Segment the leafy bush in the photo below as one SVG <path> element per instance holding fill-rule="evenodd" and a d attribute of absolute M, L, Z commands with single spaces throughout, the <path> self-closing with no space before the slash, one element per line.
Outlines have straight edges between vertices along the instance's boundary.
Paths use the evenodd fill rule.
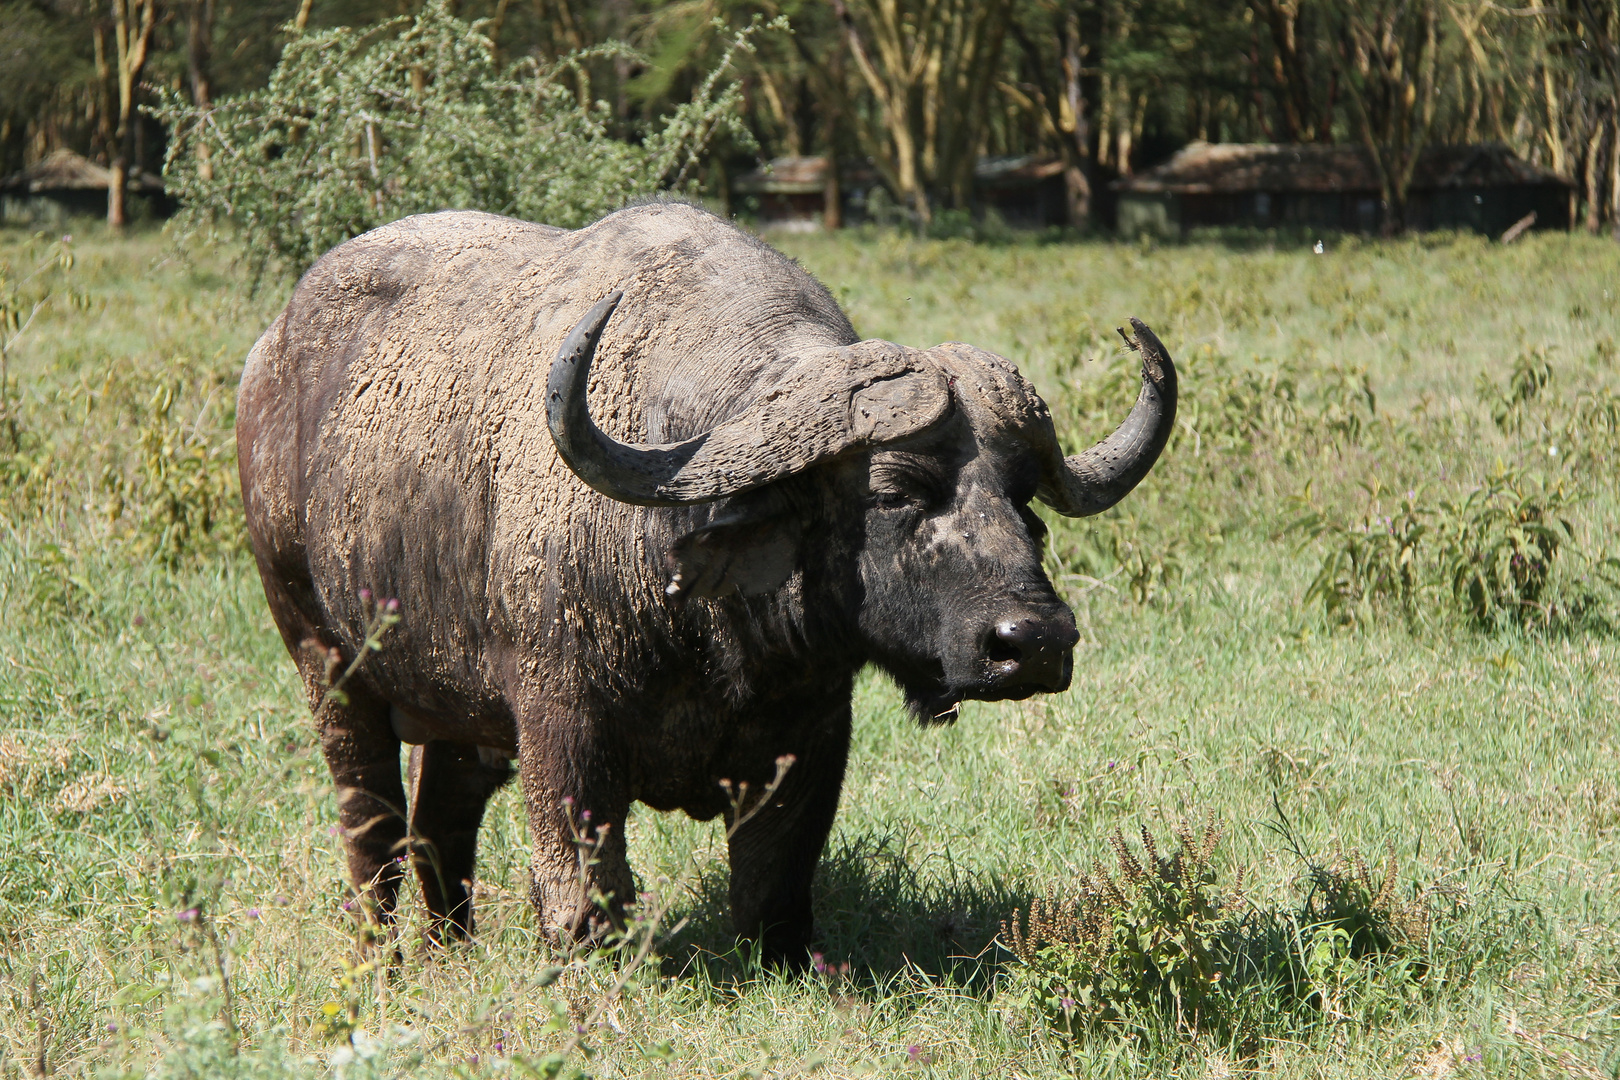
<path fill-rule="evenodd" d="M 1394 515 L 1380 515 L 1377 508 L 1379 489 L 1376 483 L 1368 487 L 1369 511 L 1347 525 L 1318 510 L 1311 502 L 1309 483 L 1303 498 L 1307 511 L 1293 526 L 1313 539 L 1328 538 L 1329 546 L 1319 571 L 1305 593 L 1306 603 L 1319 602 L 1331 619 L 1342 624 L 1365 620 L 1373 608 L 1385 603 L 1395 603 L 1410 618 L 1422 579 L 1422 568 L 1418 560 L 1419 546 L 1431 527 L 1425 522 L 1431 511 L 1417 502 L 1416 492 L 1409 490 Z"/>
<path fill-rule="evenodd" d="M 180 387 L 171 382 L 155 388 L 139 428 L 134 466 L 129 473 L 110 467 L 103 475 L 103 487 L 108 496 L 108 516 L 117 524 L 122 518 L 141 554 L 155 554 L 171 565 L 190 555 L 208 556 L 242 549 L 245 539 L 242 517 L 234 437 L 196 425 L 184 425 L 174 414 Z"/>
<path fill-rule="evenodd" d="M 374 227 L 409 214 L 453 208 L 482 210 L 573 228 L 665 185 L 682 188 L 697 157 L 719 126 L 747 138 L 735 115 L 740 88 L 720 81 L 737 49 L 747 49 L 751 28 L 740 33 L 694 97 L 636 143 L 611 137 L 607 105 L 587 100 L 573 78 L 587 59 L 628 53 L 617 44 L 546 65 L 527 59 L 503 70 L 481 28 L 454 17 L 446 0 L 430 0 L 419 14 L 362 30 L 342 28 L 296 36 L 289 42 L 265 89 L 222 100 L 209 110 L 198 110 L 172 87 L 154 112 L 172 131 L 164 174 L 184 205 L 180 229 L 189 235 L 217 218 L 234 221 L 256 273 L 272 263 L 299 273 L 330 247 Z"/>
<path fill-rule="evenodd" d="M 39 233 L 0 262 L 0 470 L 9 474 L 25 467 L 11 460 L 25 449 L 20 417 L 20 387 L 11 369 L 11 357 L 38 317 L 53 301 L 64 297 L 74 310 L 87 305 L 86 294 L 71 287 L 71 273 L 75 260 L 70 235 L 48 242 L 44 233 Z"/>
<path fill-rule="evenodd" d="M 1409 490 L 1393 514 L 1381 514 L 1377 482 L 1367 485 L 1368 511 L 1347 524 L 1312 504 L 1309 483 L 1301 500 L 1308 509 L 1291 527 L 1328 544 L 1319 570 L 1305 594 L 1306 603 L 1319 603 L 1332 620 L 1343 625 L 1367 621 L 1380 606 L 1394 605 L 1410 620 L 1418 614 L 1420 593 L 1431 588 L 1458 614 L 1479 628 L 1544 626 L 1590 609 L 1594 598 L 1581 588 L 1558 599 L 1548 593 L 1553 570 L 1561 555 L 1574 549 L 1574 530 L 1566 515 L 1574 500 L 1562 482 L 1549 483 L 1500 466 L 1485 482 L 1458 499 L 1429 504 Z"/>
<path fill-rule="evenodd" d="M 1561 551 L 1573 542 L 1573 527 L 1564 515 L 1571 500 L 1561 483 L 1549 486 L 1499 468 L 1486 484 L 1457 501 L 1442 503 L 1438 521 L 1439 567 L 1458 607 L 1483 628 L 1506 622 L 1524 625 L 1548 622 L 1556 612 L 1545 596 L 1551 570 Z"/>
<path fill-rule="evenodd" d="M 1100 863 L 1080 878 L 1077 894 L 1034 901 L 1025 914 L 1002 924 L 1005 944 L 1024 966 L 1015 991 L 1045 1014 L 1061 1030 L 1074 1033 L 1128 1020 L 1143 1008 L 1169 1010 L 1177 1030 L 1206 1030 L 1218 1022 L 1222 991 L 1222 936 L 1227 929 L 1226 903 L 1211 889 L 1217 879 L 1209 860 L 1221 835 L 1213 820 L 1200 837 L 1184 827 L 1178 831 L 1179 847 L 1168 857 L 1160 856 L 1151 834 L 1144 827 L 1141 836 L 1146 859 L 1137 859 L 1119 832 L 1113 839 L 1119 870 L 1117 881 Z"/>
<path fill-rule="evenodd" d="M 1410 1000 L 1426 970 L 1423 958 L 1431 931 L 1431 901 L 1448 890 L 1432 885 L 1400 897 L 1399 868 L 1392 850 L 1377 877 L 1360 855 L 1337 855 L 1326 865 L 1307 862 L 1307 894 L 1292 908 L 1260 908 L 1245 895 L 1241 868 L 1230 891 L 1218 890 L 1213 858 L 1223 830 L 1213 817 L 1201 832 L 1178 826 L 1176 850 L 1163 856 L 1144 827 L 1141 858 L 1115 833 L 1117 879 L 1099 864 L 1067 895 L 1049 894 L 1002 924 L 1002 942 L 1015 958 L 1007 999 L 1071 1038 L 1119 1027 L 1149 1038 L 1163 1020 L 1181 1036 L 1208 1035 L 1250 1053 L 1267 1034 L 1299 1029 L 1322 1017 L 1341 1019 L 1353 1013 L 1371 1020 Z"/>
<path fill-rule="evenodd" d="M 1553 374 L 1548 351 L 1545 346 L 1537 346 L 1524 351 L 1516 358 L 1505 385 L 1500 387 L 1484 372 L 1479 377 L 1478 390 L 1481 400 L 1490 408 L 1493 421 L 1505 433 L 1513 434 L 1521 431 L 1525 423 L 1527 407 L 1541 397 L 1552 380 Z"/>

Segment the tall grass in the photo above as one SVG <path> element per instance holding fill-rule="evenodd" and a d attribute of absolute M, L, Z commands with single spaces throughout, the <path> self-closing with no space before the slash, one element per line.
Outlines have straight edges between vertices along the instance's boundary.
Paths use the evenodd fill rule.
<path fill-rule="evenodd" d="M 1165 460 L 1130 500 L 1097 520 L 1053 523 L 1049 566 L 1083 623 L 1074 687 L 1060 696 L 966 707 L 956 726 L 919 731 L 882 679 L 863 679 L 843 811 L 817 880 L 821 961 L 802 979 L 764 974 L 731 947 L 719 827 L 637 810 L 628 839 L 659 949 L 650 962 L 556 956 L 541 943 L 526 899 L 523 809 L 510 789 L 492 803 L 481 848 L 477 941 L 427 949 L 413 898 L 396 959 L 369 944 L 344 882 L 333 790 L 235 520 L 231 393 L 240 359 L 282 298 L 247 295 L 227 262 L 166 260 L 160 238 L 77 236 L 73 283 L 87 303 L 50 305 L 11 360 L 22 440 L 0 469 L 0 1071 L 0 1075 L 529 1075 L 744 1075 L 1121 1076 L 1616 1075 L 1620 1070 L 1620 834 L 1611 557 L 1617 546 L 1614 432 L 1620 252 L 1587 237 L 1534 235 L 1507 249 L 1456 236 L 1292 249 L 922 241 L 881 234 L 779 239 L 844 301 L 861 333 L 919 345 L 964 339 L 1013 357 L 1045 393 L 1072 448 L 1102 436 L 1132 401 L 1134 373 L 1112 330 L 1133 314 L 1153 325 L 1183 367 L 1183 421 Z M 1209 919 L 1301 931 L 1425 901 L 1426 923 L 1388 948 L 1305 950 L 1212 1023 L 1189 1023 L 1143 968 L 1113 1009 L 1082 1025 L 1061 1007 L 1073 969 L 1006 940 L 1035 904 L 1084 902 L 1087 884 L 1122 875 L 1116 835 L 1166 838 L 1213 815 L 1226 825 L 1198 902 Z M 1455 572 L 1506 552 L 1494 595 L 1511 615 L 1480 617 Z M 1561 531 L 1550 548 L 1525 531 L 1527 498 Z M 1168 925 L 1150 904 L 1117 925 L 1151 934 Z M 1542 558 L 1529 619 L 1519 556 Z M 1254 957 L 1288 958 L 1290 943 L 1254 936 Z M 1425 531 L 1409 546 L 1393 526 L 1405 512 Z M 0 260 L 16 258 L 24 237 L 6 234 Z"/>

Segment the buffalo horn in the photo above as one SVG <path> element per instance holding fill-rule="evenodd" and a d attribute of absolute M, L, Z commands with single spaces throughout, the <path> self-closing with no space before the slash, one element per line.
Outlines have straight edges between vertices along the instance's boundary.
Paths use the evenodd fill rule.
<path fill-rule="evenodd" d="M 1135 317 L 1130 319 L 1138 341 L 1126 343 L 1142 354 L 1142 385 L 1137 401 L 1128 416 L 1113 433 L 1084 452 L 1063 459 L 1061 469 L 1044 484 L 1038 496 L 1060 514 L 1075 518 L 1101 513 L 1125 497 L 1151 470 L 1173 430 L 1177 401 L 1177 374 L 1171 358 L 1151 329 Z"/>
<path fill-rule="evenodd" d="M 641 445 L 619 442 L 599 429 L 589 414 L 587 395 L 590 369 L 598 341 L 623 294 L 616 291 L 594 305 L 566 337 L 552 365 L 547 384 L 547 421 L 560 457 L 587 485 L 610 498 L 637 505 L 670 506 L 709 501 L 758 488 L 840 454 L 906 438 L 939 423 L 952 409 L 947 379 L 923 354 L 881 341 L 862 342 L 813 353 L 784 373 L 780 383 L 739 414 L 706 433 L 673 445 Z"/>

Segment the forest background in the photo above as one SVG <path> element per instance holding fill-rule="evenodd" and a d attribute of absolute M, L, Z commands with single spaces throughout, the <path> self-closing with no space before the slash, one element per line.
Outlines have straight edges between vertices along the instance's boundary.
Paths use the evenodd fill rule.
<path fill-rule="evenodd" d="M 615 41 L 632 50 L 599 50 L 573 74 L 583 104 L 598 104 L 613 136 L 635 141 L 697 93 L 741 26 L 785 17 L 792 31 L 766 30 L 728 66 L 739 85 L 742 125 L 714 139 L 693 179 L 696 187 L 724 201 L 730 175 L 778 155 L 826 154 L 834 161 L 870 161 L 909 218 L 925 227 L 942 211 L 969 208 L 974 164 L 984 156 L 1035 155 L 1064 162 L 1070 224 L 1096 225 L 1112 180 L 1153 165 L 1187 142 L 1357 142 L 1370 149 L 1385 189 L 1386 230 L 1397 231 L 1413 164 L 1424 145 L 1494 141 L 1570 179 L 1577 187 L 1577 222 L 1594 233 L 1620 225 L 1620 0 L 679 0 L 450 0 L 448 13 L 483 24 L 499 65 L 530 58 L 542 63 Z M 263 88 L 292 37 L 342 25 L 364 29 L 417 11 L 421 0 L 3 0 L 0 4 L 0 175 L 8 175 L 64 146 L 114 169 L 118 177 L 161 170 L 167 140 L 164 125 L 145 111 L 168 88 L 202 110 L 223 97 Z M 121 184 L 114 181 L 109 220 L 125 217 Z"/>

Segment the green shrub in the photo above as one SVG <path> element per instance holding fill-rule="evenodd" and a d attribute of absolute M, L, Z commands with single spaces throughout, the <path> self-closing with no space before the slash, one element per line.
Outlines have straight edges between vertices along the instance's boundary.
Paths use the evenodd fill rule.
<path fill-rule="evenodd" d="M 1381 514 L 1378 483 L 1367 484 L 1368 509 L 1348 524 L 1312 504 L 1310 483 L 1301 499 L 1307 509 L 1291 526 L 1314 540 L 1327 541 L 1322 563 L 1305 594 L 1306 603 L 1319 603 L 1331 620 L 1342 625 L 1366 622 L 1381 606 L 1397 607 L 1409 621 L 1418 615 L 1420 593 L 1432 589 L 1455 613 L 1478 628 L 1547 626 L 1589 612 L 1596 600 L 1589 590 L 1577 584 L 1565 595 L 1553 596 L 1552 570 L 1563 555 L 1575 551 L 1573 526 L 1566 515 L 1575 500 L 1562 481 L 1549 482 L 1501 466 L 1482 484 L 1457 499 L 1430 504 L 1409 490 L 1393 514 Z"/>
<path fill-rule="evenodd" d="M 221 218 L 234 223 L 256 273 L 273 264 L 298 274 L 329 248 L 374 227 L 409 214 L 453 208 L 481 210 L 575 228 L 632 199 L 666 187 L 683 188 L 691 168 L 718 126 L 746 139 L 736 115 L 739 87 L 720 85 L 735 51 L 748 47 L 749 30 L 742 31 L 691 100 L 635 143 L 611 137 L 607 104 L 588 101 L 574 77 L 588 59 L 629 53 L 617 44 L 547 65 L 527 59 L 503 70 L 480 26 L 455 18 L 445 0 L 429 0 L 419 15 L 360 30 L 346 27 L 293 37 L 264 89 L 221 100 L 205 112 L 170 88 L 155 113 L 172 131 L 165 169 L 170 191 L 182 200 L 181 230 L 188 235 Z"/>
<path fill-rule="evenodd" d="M 1517 434 L 1523 429 L 1528 407 L 1540 397 L 1552 381 L 1553 373 L 1548 350 L 1544 345 L 1524 350 L 1516 359 L 1504 386 L 1499 386 L 1485 372 L 1479 376 L 1478 391 L 1481 399 L 1491 410 L 1492 419 L 1504 433 Z"/>
<path fill-rule="evenodd" d="M 1548 623 L 1558 612 L 1547 596 L 1549 578 L 1560 553 L 1573 545 L 1573 528 L 1565 515 L 1572 500 L 1562 483 L 1546 484 L 1500 468 L 1487 482 L 1458 501 L 1442 503 L 1437 519 L 1438 567 L 1458 607 L 1478 626 L 1489 627 L 1505 622 L 1526 626 Z"/>
<path fill-rule="evenodd" d="M 1260 907 L 1245 895 L 1241 867 L 1230 890 L 1220 890 L 1213 858 L 1223 831 L 1213 817 L 1201 832 L 1178 826 L 1176 850 L 1163 856 L 1144 827 L 1141 858 L 1115 833 L 1117 878 L 1099 864 L 1068 895 L 1049 894 L 1002 924 L 1002 942 L 1015 958 L 1007 987 L 1008 1000 L 1070 1038 L 1121 1030 L 1150 1039 L 1163 1023 L 1179 1037 L 1208 1036 L 1250 1054 L 1266 1036 L 1299 1031 L 1323 1018 L 1377 1020 L 1412 999 L 1427 969 L 1423 959 L 1431 933 L 1431 901 L 1449 891 L 1433 885 L 1400 897 L 1399 868 L 1392 850 L 1377 876 L 1359 854 L 1307 866 L 1308 893 L 1293 907 Z"/>
<path fill-rule="evenodd" d="M 24 437 L 21 422 L 21 387 L 11 368 L 11 358 L 39 315 L 55 301 L 64 300 L 75 311 L 87 305 L 87 295 L 71 286 L 71 272 L 76 262 L 69 235 L 50 241 L 42 231 L 0 259 L 0 472 L 16 472 L 20 467 L 7 459 L 24 451 Z"/>
<path fill-rule="evenodd" d="M 1391 602 L 1410 618 L 1423 578 L 1423 568 L 1419 561 L 1419 546 L 1431 529 L 1426 520 L 1432 512 L 1417 501 L 1416 491 L 1408 492 L 1393 515 L 1379 514 L 1379 486 L 1375 483 L 1366 487 L 1370 503 L 1365 514 L 1347 524 L 1317 510 L 1311 502 L 1311 487 L 1307 484 L 1303 500 L 1308 510 L 1292 526 L 1314 540 L 1326 538 L 1329 548 L 1305 595 L 1306 603 L 1320 603 L 1330 619 L 1342 625 L 1366 620 L 1377 607 Z"/>
<path fill-rule="evenodd" d="M 234 439 L 229 432 L 181 422 L 174 414 L 181 387 L 171 383 L 155 388 L 139 428 L 133 468 L 127 473 L 109 466 L 102 483 L 109 499 L 108 516 L 116 523 L 123 522 L 141 555 L 154 554 L 171 565 L 188 556 L 210 556 L 243 549 L 245 540 Z"/>
<path fill-rule="evenodd" d="M 1199 837 L 1186 828 L 1178 829 L 1179 847 L 1168 857 L 1160 856 L 1150 832 L 1141 832 L 1145 858 L 1137 859 L 1119 832 L 1113 839 L 1120 876 L 1116 879 L 1100 863 L 1080 878 L 1077 894 L 1034 901 L 1023 915 L 1003 924 L 1004 943 L 1024 966 L 1016 990 L 1060 1029 L 1072 1033 L 1130 1020 L 1143 1008 L 1169 1010 L 1177 1030 L 1207 1030 L 1216 1022 L 1221 1003 L 1221 937 L 1227 928 L 1224 902 L 1212 889 L 1217 877 L 1209 861 L 1221 834 L 1213 821 Z"/>

